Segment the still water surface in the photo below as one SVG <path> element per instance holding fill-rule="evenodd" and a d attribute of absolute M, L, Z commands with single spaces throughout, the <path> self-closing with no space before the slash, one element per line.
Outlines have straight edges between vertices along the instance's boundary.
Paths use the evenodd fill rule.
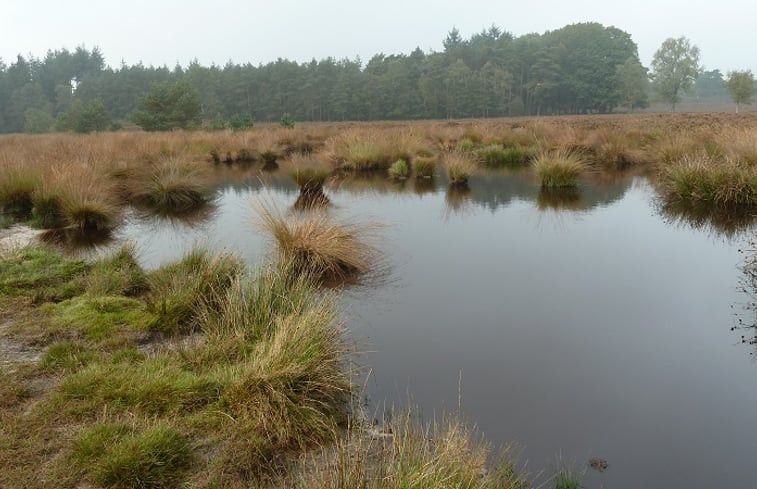
<path fill-rule="evenodd" d="M 473 178 L 469 192 L 447 192 L 445 182 L 394 185 L 381 180 L 345 180 L 327 190 L 335 214 L 382 223 L 388 275 L 379 285 L 346 292 L 343 301 L 351 338 L 364 353 L 358 360 L 372 370 L 366 388 L 374 409 L 404 405 L 410 396 L 426 417 L 457 409 L 461 397 L 463 414 L 495 444 L 515 442 L 532 472 L 553 470 L 557 457 L 585 468 L 587 459 L 598 456 L 610 462 L 604 474 L 587 469 L 584 488 L 744 488 L 756 486 L 752 469 L 757 451 L 757 426 L 753 420 L 757 399 L 757 369 L 748 345 L 740 344 L 740 332 L 730 331 L 745 296 L 739 292 L 741 253 L 747 234 L 698 224 L 660 214 L 650 183 L 639 177 L 584 181 L 577 194 L 556 197 L 540 193 L 538 185 L 526 175 L 491 174 Z M 238 253 L 253 263 L 270 255 L 270 245 L 255 227 L 254 201 L 262 197 L 284 209 L 297 199 L 297 187 L 283 175 L 262 176 L 234 175 L 219 191 L 215 208 L 190 222 L 157 218 L 133 218 L 118 231 L 118 238 L 134 241 L 146 265 L 152 267 L 179 257 L 197 243 Z"/>

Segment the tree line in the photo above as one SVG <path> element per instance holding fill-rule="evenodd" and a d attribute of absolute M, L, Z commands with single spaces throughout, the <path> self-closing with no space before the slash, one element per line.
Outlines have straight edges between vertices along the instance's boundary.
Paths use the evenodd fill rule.
<path fill-rule="evenodd" d="M 425 52 L 418 48 L 407 54 L 376 54 L 369 60 L 328 58 L 302 63 L 281 59 L 263 65 L 234 64 L 203 66 L 196 62 L 173 68 L 122 64 L 115 68 L 107 66 L 99 48 L 49 51 L 43 59 L 20 56 L 8 66 L 0 59 L 0 132 L 45 132 L 55 130 L 83 132 L 112 129 L 134 123 L 150 131 L 186 127 L 247 127 L 254 121 L 279 121 L 285 113 L 286 120 L 315 121 L 424 119 L 601 113 L 647 107 L 651 94 L 675 106 L 681 95 L 695 83 L 714 92 L 737 88 L 739 105 L 752 102 L 754 82 L 751 72 L 741 72 L 725 81 L 719 71 L 702 72 L 697 49 L 684 38 L 667 40 L 656 54 L 651 73 L 639 61 L 637 46 L 628 32 L 596 23 L 579 23 L 541 34 L 529 34 L 517 37 L 494 26 L 464 39 L 456 28 L 449 32 L 443 42 L 443 51 Z"/>

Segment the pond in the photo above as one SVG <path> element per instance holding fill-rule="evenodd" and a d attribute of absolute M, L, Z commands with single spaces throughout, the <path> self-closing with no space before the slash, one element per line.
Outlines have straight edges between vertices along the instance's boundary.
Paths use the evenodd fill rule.
<path fill-rule="evenodd" d="M 444 179 L 393 184 L 382 178 L 344 178 L 326 188 L 335 214 L 381 224 L 387 273 L 375 284 L 347 290 L 343 300 L 348 331 L 361 353 L 357 360 L 371 371 L 365 386 L 370 408 L 377 413 L 412 402 L 427 418 L 461 408 L 466 420 L 476 425 L 494 445 L 514 442 L 531 472 L 551 472 L 559 458 L 587 470 L 584 488 L 684 487 L 688 488 L 753 487 L 751 469 L 757 449 L 753 410 L 757 403 L 757 370 L 749 345 L 741 344 L 740 332 L 731 330 L 747 298 L 739 289 L 743 246 L 750 231 L 748 225 L 662 212 L 650 183 L 642 176 L 595 177 L 582 181 L 577 193 L 546 195 L 527 173 L 490 173 L 472 178 L 469 191 L 448 191 Z M 135 242 L 146 266 L 153 267 L 178 257 L 197 244 L 238 253 L 253 263 L 270 255 L 270 244 L 256 227 L 255 201 L 260 198 L 286 209 L 298 198 L 297 186 L 285 175 L 226 170 L 214 207 L 188 219 L 145 217 L 135 211 L 114 237 Z M 608 460 L 609 467 L 601 474 L 586 466 L 592 456 Z"/>

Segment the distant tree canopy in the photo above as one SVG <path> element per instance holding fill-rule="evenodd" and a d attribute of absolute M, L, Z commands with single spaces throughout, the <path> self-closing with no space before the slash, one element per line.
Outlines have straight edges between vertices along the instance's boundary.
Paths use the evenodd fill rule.
<path fill-rule="evenodd" d="M 654 87 L 660 99 L 671 105 L 671 110 L 675 110 L 675 106 L 681 99 L 681 95 L 689 89 L 697 79 L 700 73 L 699 59 L 700 55 L 698 47 L 692 45 L 688 39 L 684 37 L 666 39 L 654 55 L 651 75 Z"/>
<path fill-rule="evenodd" d="M 174 82 L 165 82 L 152 85 L 144 96 L 139 101 L 139 107 L 132 117 L 134 122 L 145 130 L 150 131 L 162 131 L 176 129 L 184 129 L 193 128 L 199 125 L 201 121 L 201 107 L 196 90 L 185 80 Z"/>
<path fill-rule="evenodd" d="M 0 60 L 0 132 L 65 130 L 86 132 L 116 125 L 135 123 L 150 131 L 203 125 L 207 127 L 249 127 L 253 121 L 280 121 L 284 113 L 295 121 L 321 121 L 485 117 L 516 115 L 606 113 L 619 107 L 634 108 L 647 105 L 648 81 L 645 69 L 639 61 L 636 45 L 627 32 L 595 23 L 579 23 L 541 34 L 529 34 L 516 37 L 494 26 L 465 38 L 455 28 L 446 35 L 441 52 L 425 52 L 417 48 L 408 54 L 389 55 L 377 54 L 367 61 L 329 58 L 302 63 L 279 59 L 264 65 L 238 64 L 202 66 L 197 62 L 173 68 L 122 64 L 116 68 L 107 67 L 98 48 L 51 51 L 42 59 L 19 57 L 8 66 Z M 673 46 L 665 48 L 653 68 L 655 85 L 675 101 L 696 76 L 699 56 L 689 45 L 680 50 L 676 39 Z M 682 78 L 670 78 L 687 58 L 687 74 Z"/>
<path fill-rule="evenodd" d="M 730 93 L 734 102 L 737 104 L 737 113 L 743 104 L 750 105 L 752 102 L 756 92 L 755 79 L 750 69 L 745 71 L 732 71 L 728 73 L 728 78 L 725 82 L 725 86 Z"/>

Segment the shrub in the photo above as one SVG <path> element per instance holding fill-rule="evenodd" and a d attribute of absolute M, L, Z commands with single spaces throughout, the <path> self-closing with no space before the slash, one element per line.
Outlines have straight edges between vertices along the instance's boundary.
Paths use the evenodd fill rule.
<path fill-rule="evenodd" d="M 279 122 L 280 127 L 288 129 L 292 129 L 295 127 L 295 123 L 293 119 L 289 113 L 285 111 L 282 115 Z"/>
<path fill-rule="evenodd" d="M 580 175 L 586 166 L 582 159 L 574 153 L 565 150 L 545 151 L 539 153 L 536 157 L 533 163 L 535 171 L 541 182 L 542 187 L 552 188 L 567 187 L 575 186 Z"/>

